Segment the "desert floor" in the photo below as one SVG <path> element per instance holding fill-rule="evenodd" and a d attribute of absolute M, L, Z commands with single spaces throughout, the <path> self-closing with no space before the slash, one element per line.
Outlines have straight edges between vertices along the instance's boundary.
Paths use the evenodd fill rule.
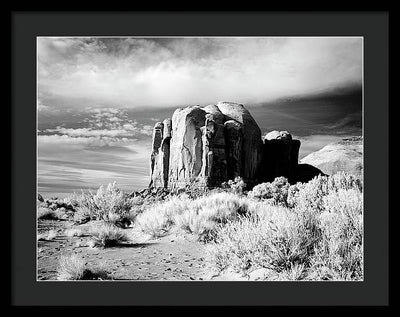
<path fill-rule="evenodd" d="M 189 235 L 173 234 L 157 239 L 146 237 L 134 228 L 125 229 L 132 241 L 115 247 L 107 248 L 93 248 L 87 245 L 90 239 L 89 235 L 84 235 L 80 237 L 70 237 L 65 234 L 65 229 L 78 229 L 84 232 L 93 222 L 81 225 L 74 225 L 67 221 L 42 220 L 38 222 L 38 233 L 53 230 L 58 234 L 50 240 L 38 240 L 38 246 L 37 250 L 38 256 L 37 266 L 38 280 L 55 280 L 57 276 L 57 268 L 59 257 L 63 255 L 76 254 L 84 258 L 88 266 L 101 267 L 109 271 L 113 280 L 200 280 L 211 278 L 206 262 L 206 254 L 204 246 Z"/>

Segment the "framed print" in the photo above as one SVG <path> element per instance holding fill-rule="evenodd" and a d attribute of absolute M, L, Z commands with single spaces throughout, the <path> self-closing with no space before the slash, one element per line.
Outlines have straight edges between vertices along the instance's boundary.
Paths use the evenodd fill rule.
<path fill-rule="evenodd" d="M 384 12 L 367 13 L 201 12 L 64 12 L 14 12 L 12 46 L 13 185 L 12 190 L 12 271 L 13 305 L 388 305 L 388 14 Z"/>

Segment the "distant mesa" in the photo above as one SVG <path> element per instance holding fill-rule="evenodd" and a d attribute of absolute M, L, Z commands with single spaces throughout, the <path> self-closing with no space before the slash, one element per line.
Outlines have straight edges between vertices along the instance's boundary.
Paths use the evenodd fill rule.
<path fill-rule="evenodd" d="M 293 139 L 291 134 L 287 131 L 272 131 L 263 136 L 256 122 L 247 109 L 241 104 L 230 102 L 220 102 L 214 105 L 200 106 L 191 106 L 176 109 L 172 117 L 156 123 L 153 132 L 151 160 L 151 179 L 149 187 L 162 188 L 182 188 L 187 186 L 204 187 L 219 187 L 222 183 L 240 176 L 250 187 L 259 183 L 272 181 L 279 176 L 287 177 L 292 184 L 298 181 L 305 182 L 320 174 L 324 175 L 323 170 L 306 159 L 302 165 L 298 163 L 300 140 Z"/>
<path fill-rule="evenodd" d="M 312 153 L 302 159 L 300 163 L 310 164 L 318 168 L 327 174 L 333 174 L 339 171 L 346 171 L 353 174 L 363 180 L 363 138 L 359 136 L 355 137 L 345 138 L 338 142 L 329 144 L 320 150 Z"/>

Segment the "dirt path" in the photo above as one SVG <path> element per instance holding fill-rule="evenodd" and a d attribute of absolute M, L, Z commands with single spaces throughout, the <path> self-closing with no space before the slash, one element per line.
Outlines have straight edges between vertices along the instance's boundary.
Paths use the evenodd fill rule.
<path fill-rule="evenodd" d="M 64 233 L 65 228 L 79 228 L 84 229 L 85 225 L 72 227 L 68 222 L 44 221 L 39 223 L 39 232 L 49 228 L 57 231 L 57 236 L 50 241 L 38 241 L 38 280 L 52 280 L 56 279 L 58 259 L 61 255 L 76 254 L 83 258 L 89 267 L 102 267 L 110 272 L 113 279 L 119 280 L 201 280 L 210 272 L 207 268 L 205 249 L 203 245 L 195 241 L 192 236 L 185 236 L 174 234 L 158 239 L 150 239 L 141 235 L 136 229 L 125 229 L 132 239 L 132 243 L 111 248 L 101 249 L 84 246 L 90 239 L 88 235 L 80 237 L 67 237 Z"/>

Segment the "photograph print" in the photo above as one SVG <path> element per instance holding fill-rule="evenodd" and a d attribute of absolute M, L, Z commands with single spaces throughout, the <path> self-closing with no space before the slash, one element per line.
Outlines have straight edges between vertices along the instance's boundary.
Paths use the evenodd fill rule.
<path fill-rule="evenodd" d="M 36 281 L 364 281 L 363 170 L 363 37 L 126 37 L 37 37 L 37 242 Z"/>

